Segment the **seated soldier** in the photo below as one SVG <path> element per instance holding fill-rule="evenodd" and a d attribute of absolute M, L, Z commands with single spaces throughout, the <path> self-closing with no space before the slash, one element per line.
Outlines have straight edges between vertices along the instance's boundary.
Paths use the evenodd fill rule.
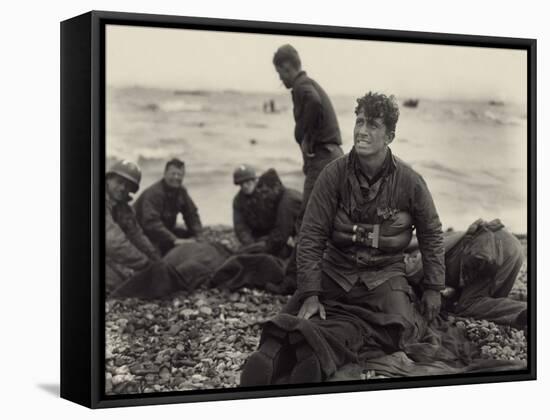
<path fill-rule="evenodd" d="M 462 316 L 488 320 L 501 324 L 524 328 L 527 322 L 527 303 L 510 299 L 508 296 L 516 280 L 524 259 L 523 251 L 519 240 L 505 228 L 500 221 L 497 219 L 489 223 L 479 220 L 473 223 L 466 232 L 451 232 L 445 235 L 446 288 L 442 293 L 448 310 Z M 413 252 L 406 260 L 407 277 L 413 285 L 421 282 L 423 275 L 422 262 L 414 239 L 409 248 Z"/>
<path fill-rule="evenodd" d="M 326 380 L 345 364 L 358 361 L 359 351 L 365 348 L 384 353 L 408 350 L 425 337 L 429 322 L 438 314 L 441 301 L 440 291 L 444 288 L 444 252 L 441 225 L 431 195 L 423 178 L 409 166 L 392 154 L 388 146 L 394 139 L 399 110 L 394 98 L 375 93 L 369 93 L 358 100 L 354 133 L 354 146 L 351 152 L 327 165 L 316 182 L 305 213 L 299 237 L 297 259 L 298 268 L 297 291 L 283 312 L 264 324 L 259 349 L 247 359 L 241 377 L 241 386 L 262 385 L 276 383 L 309 383 Z M 425 269 L 424 291 L 420 304 L 424 317 L 416 309 L 414 294 L 405 276 L 404 251 L 411 238 L 413 225 L 416 229 Z"/>
<path fill-rule="evenodd" d="M 298 191 L 284 187 L 274 169 L 269 169 L 258 179 L 253 168 L 247 165 L 242 165 L 235 170 L 233 176 L 234 184 L 239 185 L 240 189 L 233 201 L 233 213 L 234 229 L 237 237 L 244 247 L 255 252 L 265 252 L 285 259 L 290 255 L 295 233 L 295 226 L 302 202 L 302 195 Z"/>
<path fill-rule="evenodd" d="M 171 159 L 165 166 L 163 179 L 148 187 L 138 198 L 134 205 L 137 217 L 145 233 L 153 244 L 158 248 L 163 255 L 175 246 L 189 241 L 189 238 L 197 237 L 202 231 L 202 226 L 197 207 L 182 184 L 185 173 L 185 163 L 178 159 Z M 177 216 L 181 213 L 186 227 L 176 225 Z"/>
<path fill-rule="evenodd" d="M 137 192 L 141 178 L 141 172 L 136 164 L 126 161 L 122 161 L 114 164 L 106 174 L 105 219 L 106 238 L 105 243 L 106 277 L 106 292 L 109 293 L 117 287 L 134 276 L 149 273 L 155 268 L 155 272 L 163 270 L 158 268 L 163 266 L 158 250 L 153 246 L 143 232 L 136 219 L 133 209 L 128 203 L 131 199 L 130 194 Z"/>

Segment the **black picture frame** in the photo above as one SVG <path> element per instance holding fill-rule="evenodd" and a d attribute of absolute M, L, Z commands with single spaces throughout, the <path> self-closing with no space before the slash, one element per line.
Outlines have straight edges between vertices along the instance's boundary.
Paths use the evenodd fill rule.
<path fill-rule="evenodd" d="M 532 380 L 536 379 L 536 71 L 536 39 L 526 39 L 311 25 L 97 11 L 93 11 L 61 22 L 61 397 L 91 408 L 143 405 L 344 392 Z M 108 396 L 104 395 L 104 354 L 105 342 L 102 280 L 104 227 L 105 120 L 105 28 L 106 24 L 115 24 L 265 34 L 275 34 L 432 44 L 517 49 L 527 51 L 528 73 L 527 101 L 528 151 L 528 305 L 529 310 L 528 367 L 525 371 L 380 380 L 373 382 L 343 382 L 304 386 L 296 385 L 261 387 L 250 389 L 199 390 L 173 393 Z"/>

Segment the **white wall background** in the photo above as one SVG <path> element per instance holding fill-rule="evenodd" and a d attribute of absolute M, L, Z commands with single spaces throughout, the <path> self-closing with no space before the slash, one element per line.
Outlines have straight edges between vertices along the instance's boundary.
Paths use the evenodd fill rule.
<path fill-rule="evenodd" d="M 527 0 L 521 2 L 465 0 L 450 2 L 416 0 L 368 1 L 303 2 L 284 0 L 267 2 L 238 0 L 227 1 L 193 0 L 184 1 L 146 0 L 121 1 L 86 0 L 77 2 L 50 2 L 12 1 L 4 3 L 0 28 L 2 133 L 1 173 L 2 195 L 0 208 L 2 261 L 0 275 L 2 280 L 0 354 L 0 416 L 5 419 L 38 417 L 75 418 L 221 418 L 299 418 L 316 419 L 352 417 L 359 418 L 443 418 L 447 420 L 471 418 L 516 419 L 543 411 L 547 405 L 549 376 L 548 347 L 548 295 L 545 234 L 550 233 L 545 215 L 549 210 L 549 198 L 545 193 L 548 123 L 550 93 L 548 89 L 550 28 L 544 2 Z M 335 25 L 440 32 L 538 38 L 538 124 L 539 186 L 538 349 L 539 381 L 532 382 L 300 397 L 90 411 L 58 398 L 59 368 L 59 22 L 92 9 Z"/>

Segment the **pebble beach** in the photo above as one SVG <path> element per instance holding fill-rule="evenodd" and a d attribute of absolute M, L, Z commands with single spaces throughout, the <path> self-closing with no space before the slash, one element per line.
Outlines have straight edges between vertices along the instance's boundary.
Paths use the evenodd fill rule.
<path fill-rule="evenodd" d="M 105 306 L 105 335 L 106 339 L 105 360 L 105 391 L 107 395 L 231 388 L 239 386 L 240 371 L 249 354 L 257 348 L 263 323 L 279 312 L 290 296 L 271 295 L 265 291 L 244 288 L 235 292 L 216 289 L 200 289 L 192 293 L 180 293 L 166 300 L 147 301 L 138 299 L 107 299 Z M 527 354 L 526 332 L 511 327 L 498 325 L 488 321 L 449 316 L 449 321 L 464 331 L 469 340 L 477 347 L 480 357 L 504 360 L 526 360 Z M 230 227 L 219 226 L 208 230 L 207 237 L 231 249 L 236 249 L 237 242 Z M 526 301 L 527 297 L 527 264 L 524 263 L 511 293 L 510 298 Z M 376 379 L 382 377 L 373 371 L 366 371 L 361 374 L 362 379 Z M 525 253 L 527 249 L 527 240 L 521 239 Z"/>

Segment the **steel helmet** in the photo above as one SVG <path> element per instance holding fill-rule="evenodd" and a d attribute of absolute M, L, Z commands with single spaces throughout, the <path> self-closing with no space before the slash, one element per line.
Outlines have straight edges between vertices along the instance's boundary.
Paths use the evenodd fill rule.
<path fill-rule="evenodd" d="M 126 179 L 132 183 L 133 187 L 132 192 L 134 193 L 138 191 L 140 182 L 142 176 L 140 168 L 135 163 L 125 160 L 115 162 L 106 175 L 112 174 L 116 174 Z"/>
<path fill-rule="evenodd" d="M 234 183 L 235 185 L 239 185 L 246 181 L 251 180 L 256 178 L 256 174 L 254 169 L 251 166 L 243 164 L 235 169 L 233 176 Z"/>

